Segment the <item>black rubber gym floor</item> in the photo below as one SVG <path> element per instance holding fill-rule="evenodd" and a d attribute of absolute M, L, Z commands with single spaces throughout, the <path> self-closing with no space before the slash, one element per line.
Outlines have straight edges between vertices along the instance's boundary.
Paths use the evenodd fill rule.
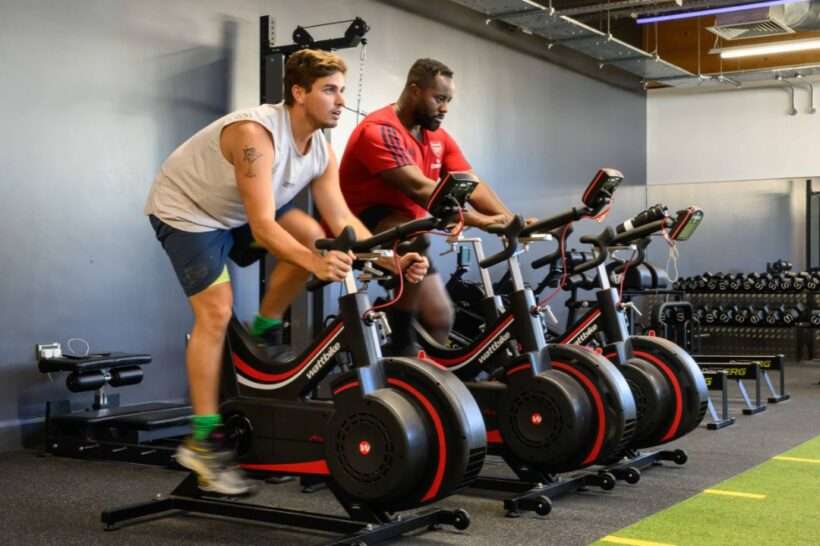
<path fill-rule="evenodd" d="M 557 499 L 552 513 L 544 518 L 529 514 L 517 519 L 506 519 L 499 500 L 462 495 L 449 498 L 441 504 L 446 507 L 464 507 L 472 516 L 472 525 L 465 533 L 447 529 L 404 537 L 400 544 L 415 545 L 448 544 L 473 545 L 584 545 L 680 501 L 815 436 L 820 435 L 820 366 L 812 362 L 787 367 L 787 388 L 793 399 L 783 404 L 772 405 L 760 415 L 740 416 L 740 404 L 731 405 L 738 424 L 717 432 L 700 429 L 669 447 L 682 447 L 689 452 L 689 462 L 680 468 L 666 462 L 664 467 L 645 470 L 640 483 L 633 486 L 620 482 L 612 492 L 594 490 Z M 169 493 L 184 475 L 177 471 L 126 463 L 74 460 L 41 455 L 32 450 L 0 453 L 0 535 L 3 545 L 51 544 L 164 545 L 193 544 L 198 546 L 233 544 L 316 545 L 329 542 L 333 535 L 194 516 L 176 516 L 128 526 L 111 532 L 103 531 L 99 513 L 104 509 L 148 500 L 158 493 Z M 341 514 L 341 510 L 327 491 L 302 495 L 296 482 L 279 485 L 265 485 L 253 502 L 297 509 Z M 484 472 L 505 475 L 502 462 L 490 458 Z"/>

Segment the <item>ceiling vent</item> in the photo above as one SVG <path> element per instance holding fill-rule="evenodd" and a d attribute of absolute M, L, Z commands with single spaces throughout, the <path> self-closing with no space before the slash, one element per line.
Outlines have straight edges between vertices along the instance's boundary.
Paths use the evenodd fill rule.
<path fill-rule="evenodd" d="M 715 26 L 707 27 L 709 31 L 726 40 L 734 40 L 792 34 L 795 32 L 786 22 L 784 6 L 779 4 L 778 6 L 764 7 L 757 9 L 719 14 L 715 18 Z"/>

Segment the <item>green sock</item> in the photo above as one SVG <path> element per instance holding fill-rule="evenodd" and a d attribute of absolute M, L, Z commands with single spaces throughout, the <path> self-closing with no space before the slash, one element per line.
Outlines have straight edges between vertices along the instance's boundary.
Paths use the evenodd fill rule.
<path fill-rule="evenodd" d="M 276 327 L 281 327 L 284 322 L 280 319 L 273 319 L 257 314 L 251 328 L 251 334 L 254 336 L 261 336 L 269 330 Z"/>
<path fill-rule="evenodd" d="M 222 424 L 221 415 L 219 414 L 212 414 L 208 415 L 194 415 L 192 418 L 192 423 L 193 439 L 200 442 L 206 440 L 210 435 L 213 430 Z"/>

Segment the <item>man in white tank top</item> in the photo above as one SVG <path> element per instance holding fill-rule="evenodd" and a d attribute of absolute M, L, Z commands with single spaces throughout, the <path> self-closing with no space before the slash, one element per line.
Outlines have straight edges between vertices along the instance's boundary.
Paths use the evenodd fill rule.
<path fill-rule="evenodd" d="M 305 50 L 290 55 L 285 70 L 285 103 L 237 111 L 213 122 L 185 142 L 166 160 L 152 186 L 145 211 L 176 272 L 194 312 L 194 324 L 185 356 L 193 411 L 193 435 L 180 446 L 176 461 L 197 473 L 201 489 L 237 496 L 250 491 L 247 481 L 238 473 L 221 443 L 218 398 L 222 352 L 226 331 L 232 312 L 232 292 L 225 260 L 230 257 L 247 266 L 248 246 L 252 240 L 279 258 L 271 276 L 251 333 L 264 336 L 280 327 L 282 316 L 311 273 L 325 281 L 341 281 L 352 267 L 352 256 L 334 250 L 319 256 L 313 243 L 325 234 L 316 220 L 289 204 L 296 194 L 309 184 L 318 212 L 335 236 L 350 224 L 360 239 L 372 235 L 349 209 L 340 191 L 337 161 L 320 130 L 336 127 L 343 107 L 345 63 L 336 55 L 321 51 Z M 402 257 L 402 269 L 409 282 L 419 282 L 427 272 L 427 261 L 415 253 Z"/>

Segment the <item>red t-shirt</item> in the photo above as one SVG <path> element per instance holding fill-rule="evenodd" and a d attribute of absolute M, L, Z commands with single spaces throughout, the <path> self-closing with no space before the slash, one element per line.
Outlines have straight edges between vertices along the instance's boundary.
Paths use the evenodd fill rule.
<path fill-rule="evenodd" d="M 340 179 L 341 189 L 352 212 L 358 214 L 372 206 L 385 206 L 400 212 L 413 219 L 427 216 L 427 211 L 402 192 L 384 182 L 379 176 L 381 172 L 415 163 L 427 178 L 438 182 L 441 172 L 467 171 L 471 169 L 454 140 L 441 128 L 434 131 L 422 130 L 422 142 L 418 141 L 400 122 L 392 104 L 367 115 L 354 130 L 347 143 L 340 167 Z"/>

